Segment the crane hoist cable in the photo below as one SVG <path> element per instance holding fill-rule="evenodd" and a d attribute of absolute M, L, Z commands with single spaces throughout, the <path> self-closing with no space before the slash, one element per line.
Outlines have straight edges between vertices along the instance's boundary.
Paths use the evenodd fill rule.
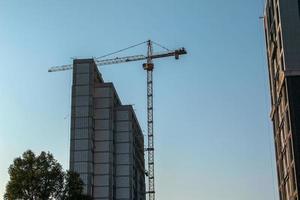
<path fill-rule="evenodd" d="M 136 44 L 130 46 L 119 50 L 114 52 L 103 55 L 103 56 L 97 57 L 94 59 L 98 59 L 106 57 L 114 54 L 119 53 L 126 50 L 130 49 L 143 44 L 147 43 L 147 41 L 146 41 Z"/>
<path fill-rule="evenodd" d="M 141 45 L 146 43 L 149 41 L 143 41 L 145 42 L 141 42 L 130 46 L 116 51 L 100 56 L 95 58 L 96 60 L 102 58 L 116 54 L 127 50 Z M 160 47 L 165 50 L 169 51 L 171 50 L 158 43 L 153 41 L 150 41 L 154 44 Z"/>

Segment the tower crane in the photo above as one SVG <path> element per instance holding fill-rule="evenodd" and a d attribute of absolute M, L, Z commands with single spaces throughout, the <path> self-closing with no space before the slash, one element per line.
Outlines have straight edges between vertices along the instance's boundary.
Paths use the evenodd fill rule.
<path fill-rule="evenodd" d="M 153 120 L 153 72 L 154 68 L 153 59 L 161 58 L 173 56 L 178 60 L 180 55 L 187 54 L 186 49 L 182 48 L 175 50 L 170 50 L 150 40 L 124 49 L 123 49 L 113 53 L 107 55 L 111 55 L 122 51 L 139 45 L 147 42 L 147 55 L 136 55 L 132 56 L 118 57 L 110 59 L 99 59 L 95 58 L 94 60 L 97 66 L 116 64 L 130 62 L 135 61 L 146 60 L 146 63 L 143 64 L 143 69 L 147 71 L 147 125 L 148 147 L 144 150 L 148 152 L 148 170 L 145 172 L 148 178 L 148 191 L 145 193 L 148 193 L 148 200 L 155 200 L 154 162 L 154 143 Z M 69 70 L 73 68 L 72 64 L 66 64 L 68 65 L 55 66 L 50 68 L 47 72 L 53 72 Z M 161 53 L 153 53 L 153 43 L 167 50 Z M 101 58 L 106 56 L 102 56 Z"/>

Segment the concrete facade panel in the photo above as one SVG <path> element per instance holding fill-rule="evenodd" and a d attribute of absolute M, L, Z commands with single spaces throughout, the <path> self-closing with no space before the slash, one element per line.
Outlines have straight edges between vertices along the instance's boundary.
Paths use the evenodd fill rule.
<path fill-rule="evenodd" d="M 89 92 L 89 86 L 81 85 L 79 86 L 75 86 L 74 90 L 75 88 L 75 95 L 78 96 L 85 96 L 89 95 L 90 90 Z"/>
<path fill-rule="evenodd" d="M 108 131 L 103 130 L 101 131 L 95 131 L 95 141 L 105 141 L 112 140 L 113 138 L 113 133 L 107 130 Z"/>
<path fill-rule="evenodd" d="M 93 123 L 92 125 L 92 119 L 87 117 L 79 117 L 81 118 L 77 117 L 79 118 L 75 118 L 75 128 L 87 128 L 92 127 Z"/>
<path fill-rule="evenodd" d="M 79 106 L 75 108 L 75 115 L 78 117 L 86 117 L 90 116 L 90 108 L 87 106 Z"/>
<path fill-rule="evenodd" d="M 116 147 L 116 153 L 130 153 L 130 144 L 128 143 L 119 143 L 115 145 Z"/>
<path fill-rule="evenodd" d="M 130 186 L 130 178 L 128 177 L 116 177 L 116 187 L 126 187 Z"/>
<path fill-rule="evenodd" d="M 130 170 L 131 166 L 129 165 L 118 165 L 116 168 L 116 176 L 129 176 L 130 174 Z"/>
<path fill-rule="evenodd" d="M 90 75 L 88 74 L 77 74 L 76 77 L 76 85 L 89 85 L 89 81 L 90 81 L 89 79 Z"/>
<path fill-rule="evenodd" d="M 109 198 L 109 188 L 108 186 L 106 187 L 94 187 L 94 198 L 102 198 L 100 199 L 105 198 Z"/>
<path fill-rule="evenodd" d="M 98 130 L 108 130 L 110 127 L 110 120 L 95 120 L 95 129 Z"/>
<path fill-rule="evenodd" d="M 110 151 L 110 143 L 112 142 L 108 141 L 102 141 L 98 142 L 99 141 L 95 142 L 95 150 L 96 152 L 103 151 L 101 152 L 106 152 Z"/>
<path fill-rule="evenodd" d="M 87 129 L 89 128 L 84 128 L 82 129 L 75 129 L 74 132 L 74 139 L 87 139 L 91 137 L 91 130 Z"/>
<path fill-rule="evenodd" d="M 97 119 L 110 119 L 111 115 L 111 109 L 107 108 L 105 109 L 95 109 L 94 114 L 94 118 Z"/>
<path fill-rule="evenodd" d="M 84 161 L 88 161 L 89 159 L 89 152 L 87 151 L 75 151 L 74 154 L 74 161 L 77 162 Z"/>
<path fill-rule="evenodd" d="M 128 121 L 129 119 L 129 115 L 128 111 L 117 111 L 116 114 L 116 120 L 124 120 Z"/>
<path fill-rule="evenodd" d="M 117 165 L 122 164 L 128 165 L 131 164 L 130 159 L 130 155 L 128 154 L 117 154 L 116 157 L 116 163 Z"/>
<path fill-rule="evenodd" d="M 110 180 L 110 176 L 108 175 L 95 175 L 94 178 L 94 186 L 108 186 L 110 185 L 109 178 Z"/>
<path fill-rule="evenodd" d="M 104 87 L 106 88 L 95 88 L 95 96 L 96 98 L 103 97 L 111 97 L 111 89 L 108 87 Z"/>
<path fill-rule="evenodd" d="M 96 109 L 107 108 L 113 107 L 112 106 L 112 99 L 110 98 L 95 98 L 95 105 L 94 105 Z"/>
<path fill-rule="evenodd" d="M 77 97 L 73 97 L 74 102 L 76 106 L 88 106 L 92 104 L 92 98 L 89 96 L 75 96 Z"/>
<path fill-rule="evenodd" d="M 131 123 L 128 121 L 119 121 L 116 123 L 116 127 L 117 131 L 130 131 L 131 129 Z"/>
<path fill-rule="evenodd" d="M 106 164 L 94 164 L 94 174 L 100 175 L 100 174 L 104 175 L 102 174 L 109 174 L 110 172 L 110 164 L 108 163 Z"/>
<path fill-rule="evenodd" d="M 89 140 L 87 139 L 81 139 L 79 140 L 74 140 L 75 144 L 75 149 L 78 150 L 88 150 L 88 146 Z"/>
<path fill-rule="evenodd" d="M 79 173 L 88 173 L 88 163 L 84 162 L 77 162 L 79 163 L 75 163 L 74 166 L 74 170 L 78 172 Z"/>
<path fill-rule="evenodd" d="M 130 132 L 118 132 L 116 135 L 116 143 L 125 142 L 130 142 Z"/>
<path fill-rule="evenodd" d="M 102 152 L 100 153 L 96 152 L 98 153 L 94 153 L 94 162 L 97 163 L 109 163 L 111 161 L 110 156 L 111 158 L 111 153 L 107 152 Z"/>
<path fill-rule="evenodd" d="M 116 199 L 120 199 L 121 200 L 126 199 L 130 199 L 130 188 L 117 188 L 116 191 Z"/>
<path fill-rule="evenodd" d="M 81 73 L 90 73 L 90 67 L 89 63 L 84 63 L 82 64 L 76 64 L 76 69 L 75 67 L 76 74 Z"/>

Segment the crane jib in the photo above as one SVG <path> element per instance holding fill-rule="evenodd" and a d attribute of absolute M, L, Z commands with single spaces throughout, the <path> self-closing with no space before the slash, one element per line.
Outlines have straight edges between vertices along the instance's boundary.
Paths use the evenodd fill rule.
<path fill-rule="evenodd" d="M 115 64 L 127 62 L 137 61 L 142 60 L 146 60 L 149 58 L 154 59 L 166 57 L 175 56 L 176 59 L 180 58 L 179 57 L 179 55 L 185 54 L 187 53 L 185 49 L 183 48 L 180 49 L 172 51 L 169 51 L 161 53 L 152 54 L 150 57 L 142 55 L 129 56 L 123 57 L 111 58 L 113 59 L 97 60 L 95 58 L 95 63 L 99 66 Z M 51 67 L 48 71 L 48 72 L 52 72 L 61 71 L 70 70 L 73 68 L 71 64 L 67 65 L 66 65 Z"/>

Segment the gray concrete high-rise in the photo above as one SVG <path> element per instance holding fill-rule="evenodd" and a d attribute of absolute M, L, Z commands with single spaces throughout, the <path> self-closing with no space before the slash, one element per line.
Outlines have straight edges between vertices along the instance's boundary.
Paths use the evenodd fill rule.
<path fill-rule="evenodd" d="M 144 149 L 144 138 L 133 108 L 129 105 L 122 105 L 113 84 L 104 82 L 93 59 L 75 59 L 73 65 L 72 107 L 71 116 L 71 134 L 70 157 L 70 170 L 79 173 L 84 183 L 84 189 L 85 193 L 93 197 L 93 199 L 110 200 L 145 200 L 145 180 Z"/>
<path fill-rule="evenodd" d="M 270 89 L 271 97 L 271 117 L 273 124 L 278 181 L 279 196 L 281 200 L 299 200 L 300 174 L 300 0 L 267 0 L 265 10 L 265 18 L 264 18 L 266 41 L 268 64 Z"/>

